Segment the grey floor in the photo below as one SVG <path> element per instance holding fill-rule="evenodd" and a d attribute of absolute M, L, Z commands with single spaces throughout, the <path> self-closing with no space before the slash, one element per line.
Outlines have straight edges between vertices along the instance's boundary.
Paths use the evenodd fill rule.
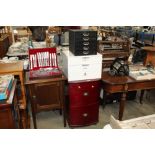
<path fill-rule="evenodd" d="M 124 113 L 123 120 L 125 120 L 142 116 L 150 115 L 151 114 L 155 114 L 155 90 L 153 90 L 145 92 L 143 100 L 143 104 L 140 104 L 139 101 L 139 91 L 137 94 L 136 99 L 131 101 L 127 101 L 126 104 Z M 68 125 L 64 128 L 63 125 L 63 119 L 61 115 L 60 116 L 59 111 L 51 111 L 47 112 L 42 112 L 38 114 L 37 115 L 37 123 L 38 129 L 70 129 Z M 100 105 L 99 114 L 99 122 L 96 124 L 84 127 L 79 127 L 76 129 L 102 129 L 105 125 L 109 123 L 110 115 L 112 115 L 117 118 L 118 116 L 119 104 L 117 103 L 110 103 L 112 104 L 107 104 L 104 108 L 101 106 Z M 33 128 L 32 116 L 31 119 L 31 128 Z"/>

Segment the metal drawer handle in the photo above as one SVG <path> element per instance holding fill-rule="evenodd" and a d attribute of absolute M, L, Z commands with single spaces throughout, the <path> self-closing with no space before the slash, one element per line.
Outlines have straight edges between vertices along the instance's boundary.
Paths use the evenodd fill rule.
<path fill-rule="evenodd" d="M 87 51 L 83 51 L 83 54 L 87 54 L 85 55 L 89 54 L 89 52 L 87 49 Z"/>
<path fill-rule="evenodd" d="M 83 50 L 89 50 L 89 47 L 83 47 Z"/>
<path fill-rule="evenodd" d="M 86 113 L 84 113 L 83 116 L 86 117 L 89 115 Z"/>
<path fill-rule="evenodd" d="M 83 36 L 88 37 L 89 35 L 89 33 L 83 33 Z"/>
<path fill-rule="evenodd" d="M 82 39 L 85 41 L 89 41 L 89 37 L 86 37 Z"/>
<path fill-rule="evenodd" d="M 88 92 L 84 92 L 83 95 L 84 96 L 88 96 L 90 94 Z"/>
<path fill-rule="evenodd" d="M 89 64 L 82 64 L 83 67 L 89 66 Z"/>
<path fill-rule="evenodd" d="M 89 42 L 83 42 L 83 45 L 88 46 L 89 44 Z"/>
<path fill-rule="evenodd" d="M 88 74 L 85 72 L 84 75 L 85 76 Z"/>
<path fill-rule="evenodd" d="M 79 89 L 82 87 L 78 86 Z"/>

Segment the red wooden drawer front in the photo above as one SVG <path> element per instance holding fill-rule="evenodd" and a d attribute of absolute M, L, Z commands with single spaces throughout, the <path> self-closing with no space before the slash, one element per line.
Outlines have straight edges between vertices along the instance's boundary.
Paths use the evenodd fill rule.
<path fill-rule="evenodd" d="M 75 83 L 69 84 L 69 90 L 70 102 L 70 106 L 82 106 L 92 104 L 93 102 L 97 102 L 99 101 L 100 91 L 100 82 L 98 81 L 95 81 L 91 82 L 87 82 L 79 83 Z"/>
<path fill-rule="evenodd" d="M 84 126 L 94 124 L 98 122 L 99 106 L 98 102 L 97 104 L 93 104 L 88 106 L 86 106 L 75 108 L 70 108 L 69 115 L 69 119 L 68 121 L 70 126 Z"/>

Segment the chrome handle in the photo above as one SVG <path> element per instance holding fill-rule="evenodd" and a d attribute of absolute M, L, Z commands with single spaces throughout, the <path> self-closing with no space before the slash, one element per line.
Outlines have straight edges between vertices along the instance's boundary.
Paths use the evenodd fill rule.
<path fill-rule="evenodd" d="M 83 54 L 89 54 L 89 53 L 88 49 L 87 51 L 83 51 Z"/>
<path fill-rule="evenodd" d="M 83 95 L 84 96 L 88 96 L 90 94 L 88 92 L 84 92 Z"/>
<path fill-rule="evenodd" d="M 89 50 L 89 47 L 83 47 L 83 50 Z"/>
<path fill-rule="evenodd" d="M 86 37 L 82 39 L 85 41 L 89 41 L 89 37 Z"/>
<path fill-rule="evenodd" d="M 89 44 L 89 42 L 83 42 L 83 45 L 88 46 Z"/>
<path fill-rule="evenodd" d="M 89 66 L 89 64 L 82 64 L 82 67 Z"/>
<path fill-rule="evenodd" d="M 86 117 L 89 115 L 86 113 L 84 113 L 83 116 Z"/>
<path fill-rule="evenodd" d="M 88 37 L 89 35 L 89 33 L 83 33 L 83 36 Z"/>
<path fill-rule="evenodd" d="M 88 74 L 85 72 L 84 75 L 85 76 Z"/>

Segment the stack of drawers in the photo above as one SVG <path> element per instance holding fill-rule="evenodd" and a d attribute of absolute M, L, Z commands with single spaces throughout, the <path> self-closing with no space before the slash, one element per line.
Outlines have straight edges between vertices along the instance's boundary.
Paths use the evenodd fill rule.
<path fill-rule="evenodd" d="M 97 33 L 96 31 L 84 30 L 71 30 L 69 33 L 69 50 L 66 50 L 62 52 L 62 69 L 64 73 L 68 79 L 69 85 L 69 97 L 68 116 L 68 120 L 69 126 L 73 127 L 80 126 L 84 126 L 94 124 L 98 122 L 99 108 L 100 87 L 100 83 L 102 68 L 102 55 L 98 53 L 97 52 Z"/>
<path fill-rule="evenodd" d="M 98 122 L 99 104 L 100 86 L 100 81 L 93 81 L 89 82 L 85 82 L 71 83 L 69 85 L 69 98 L 70 102 L 69 107 L 69 119 L 68 121 L 70 126 L 81 126 L 90 125 Z"/>
<path fill-rule="evenodd" d="M 69 49 L 75 56 L 86 55 L 96 55 L 97 53 L 97 33 L 96 31 L 84 30 L 71 30 L 69 33 Z"/>

